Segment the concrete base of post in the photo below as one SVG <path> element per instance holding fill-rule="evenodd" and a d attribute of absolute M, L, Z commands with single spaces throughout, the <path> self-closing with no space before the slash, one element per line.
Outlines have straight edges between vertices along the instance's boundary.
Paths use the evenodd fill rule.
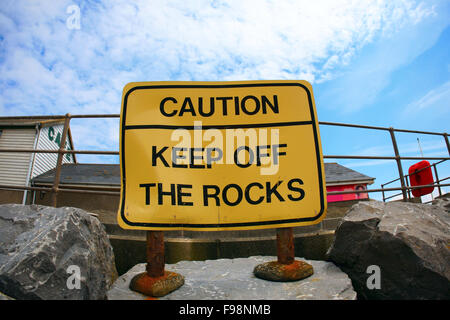
<path fill-rule="evenodd" d="M 253 272 L 256 277 L 266 280 L 284 282 L 301 280 L 310 276 L 314 273 L 313 266 L 303 261 L 294 260 L 291 264 L 283 264 L 277 261 L 273 261 L 260 264 L 255 267 Z"/>
<path fill-rule="evenodd" d="M 184 277 L 177 273 L 164 270 L 165 263 L 164 244 L 164 235 L 162 231 L 147 231 L 147 261 L 146 272 L 138 274 L 131 280 L 129 288 L 134 291 L 138 292 L 151 297 L 160 297 L 164 296 L 180 287 L 184 284 Z"/>
<path fill-rule="evenodd" d="M 310 276 L 314 273 L 313 266 L 303 261 L 296 261 L 294 255 L 294 240 L 292 228 L 277 228 L 277 255 L 278 261 L 267 262 L 256 266 L 253 272 L 256 277 L 267 280 L 276 281 L 295 281 L 303 279 Z"/>
<path fill-rule="evenodd" d="M 163 276 L 157 277 L 150 277 L 147 272 L 141 273 L 135 276 L 131 281 L 129 286 L 131 290 L 141 293 L 147 296 L 154 297 L 160 297 L 164 296 L 180 287 L 184 284 L 184 277 L 178 273 L 167 271 L 165 271 Z"/>

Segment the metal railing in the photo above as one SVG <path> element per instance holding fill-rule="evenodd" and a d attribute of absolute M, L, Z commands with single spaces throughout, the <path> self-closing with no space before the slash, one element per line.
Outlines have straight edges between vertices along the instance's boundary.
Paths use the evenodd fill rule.
<path fill-rule="evenodd" d="M 411 186 L 409 185 L 403 171 L 401 160 L 439 160 L 439 162 L 433 164 L 436 177 L 437 177 L 436 165 L 450 159 L 450 157 L 416 157 L 400 156 L 396 139 L 395 132 L 413 133 L 442 136 L 445 141 L 449 155 L 450 155 L 450 145 L 447 133 L 430 132 L 414 130 L 398 129 L 390 127 L 382 127 L 330 122 L 319 122 L 319 125 L 326 126 L 348 127 L 355 128 L 375 130 L 389 132 L 394 152 L 394 156 L 341 155 L 324 155 L 323 159 L 366 159 L 389 160 L 395 160 L 397 165 L 399 178 L 382 185 L 382 188 L 374 189 L 326 192 L 329 195 L 352 194 L 378 192 L 382 192 L 384 201 L 389 198 L 385 198 L 384 192 L 401 190 L 402 200 L 407 202 L 409 190 L 432 186 L 437 186 L 441 194 L 441 187 L 450 186 L 450 184 L 441 184 L 450 177 L 435 181 L 433 185 Z M 55 176 L 51 187 L 22 186 L 0 185 L 0 189 L 18 190 L 41 191 L 52 192 L 51 205 L 56 206 L 59 191 L 77 193 L 108 195 L 120 195 L 120 187 L 111 187 L 106 190 L 93 187 L 81 186 L 76 188 L 72 187 L 60 187 L 60 181 L 63 155 L 69 154 L 110 155 L 119 155 L 119 151 L 76 150 L 65 150 L 65 143 L 61 143 L 58 150 L 15 149 L 0 149 L 0 152 L 4 152 L 51 153 L 58 153 L 57 162 L 55 168 Z M 35 116 L 22 116 L 0 117 L 0 121 L 29 120 L 59 120 L 64 121 L 63 133 L 61 141 L 66 141 L 71 119 L 94 118 L 120 118 L 120 114 L 100 114 L 78 115 L 65 114 L 67 115 Z M 401 187 L 384 188 L 384 186 L 395 181 L 400 181 Z"/>
<path fill-rule="evenodd" d="M 444 159 L 435 163 L 433 163 L 428 166 L 427 166 L 415 171 L 414 174 L 416 174 L 427 169 L 432 167 L 434 172 L 435 179 L 436 185 L 438 189 L 439 196 L 443 195 L 440 182 L 450 179 L 450 177 L 442 178 L 444 179 L 439 179 L 438 171 L 437 170 L 436 166 L 448 160 Z M 386 197 L 384 191 L 382 191 L 383 200 L 384 202 L 389 199 L 402 195 L 402 193 L 397 193 Z M 384 186 L 395 182 L 400 180 L 400 178 L 398 178 L 387 182 L 383 184 L 381 184 L 381 188 L 384 189 Z M 405 182 L 408 188 L 410 184 L 409 180 L 411 175 L 407 174 L 404 178 L 405 178 Z M 411 199 L 411 193 L 409 188 L 408 191 L 408 199 Z M 431 185 L 426 185 L 429 186 L 433 186 Z"/>
<path fill-rule="evenodd" d="M 400 129 L 396 129 L 392 127 L 382 127 L 351 124 L 327 122 L 318 122 L 322 125 L 338 126 L 385 131 L 389 132 L 395 156 L 391 157 L 387 156 L 371 156 L 329 155 L 323 155 L 324 159 L 328 158 L 339 159 L 367 159 L 390 160 L 395 160 L 397 164 L 399 178 L 390 182 L 400 181 L 401 187 L 397 188 L 383 188 L 386 183 L 379 189 L 373 189 L 361 191 L 332 192 L 328 192 L 327 195 L 340 194 L 360 193 L 367 192 L 381 192 L 383 195 L 383 201 L 385 201 L 384 192 L 401 190 L 402 200 L 405 201 L 411 197 L 408 197 L 408 191 L 415 189 L 419 189 L 425 187 L 436 186 L 439 188 L 450 185 L 450 184 L 441 184 L 440 181 L 448 180 L 448 177 L 441 180 L 431 185 L 410 186 L 409 184 L 405 183 L 405 174 L 404 176 L 401 160 L 439 160 L 442 162 L 450 159 L 450 157 L 414 157 L 400 156 L 400 155 L 395 135 L 395 132 L 411 133 L 442 136 L 444 138 L 448 153 L 450 154 L 450 145 L 447 133 L 432 132 L 415 130 Z"/>

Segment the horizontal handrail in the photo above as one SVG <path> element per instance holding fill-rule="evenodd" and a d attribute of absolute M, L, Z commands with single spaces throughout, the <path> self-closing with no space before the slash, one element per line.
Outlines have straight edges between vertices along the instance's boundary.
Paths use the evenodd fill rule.
<path fill-rule="evenodd" d="M 85 186 L 81 186 L 77 188 L 79 189 L 61 187 L 57 190 L 62 191 L 76 193 L 104 194 L 107 195 L 118 195 L 121 193 L 118 191 L 112 191 L 94 190 L 97 188 Z M 340 191 L 335 191 L 325 192 L 329 195 L 354 194 L 357 193 L 368 193 L 386 191 L 393 191 L 402 190 L 402 187 L 396 187 L 392 188 L 376 189 L 356 190 Z M 54 191 L 54 188 L 48 187 L 34 187 L 14 185 L 0 185 L 0 189 L 7 189 L 30 190 L 50 192 Z M 427 185 L 414 186 L 404 187 L 411 190 L 435 186 L 439 185 L 437 184 L 427 184 Z M 120 188 L 116 187 L 111 187 L 110 190 L 120 190 Z M 439 184 L 441 186 L 450 186 L 450 184 Z"/>
<path fill-rule="evenodd" d="M 0 149 L 0 152 L 9 153 L 46 153 L 77 154 L 95 154 L 114 155 L 118 155 L 121 153 L 118 151 L 107 151 L 85 150 L 60 150 L 38 149 L 14 149 L 8 148 L 10 149 Z"/>
<path fill-rule="evenodd" d="M 400 195 L 398 194 L 384 198 L 384 192 L 402 190 L 404 200 L 406 196 L 405 191 L 426 187 L 435 186 L 449 186 L 450 184 L 439 184 L 449 178 L 437 179 L 436 184 L 417 186 L 405 186 L 403 182 L 401 187 L 388 188 L 384 188 L 385 185 L 408 177 L 409 175 L 403 175 L 400 160 L 437 160 L 439 161 L 425 168 L 421 168 L 420 171 L 432 166 L 436 169 L 436 165 L 448 160 L 450 160 L 450 157 L 428 157 L 424 156 L 420 157 L 404 156 L 399 155 L 393 133 L 398 132 L 437 135 L 443 136 L 450 154 L 450 145 L 447 133 L 432 132 L 416 130 L 400 129 L 389 127 L 374 126 L 343 123 L 319 121 L 319 125 L 349 127 L 354 128 L 387 131 L 390 132 L 395 151 L 395 156 L 377 156 L 355 155 L 324 155 L 323 159 L 337 159 L 396 160 L 399 168 L 399 173 L 400 177 L 381 185 L 382 189 L 339 191 L 327 192 L 328 195 L 351 194 L 378 192 L 382 192 L 384 200 Z M 112 191 L 99 190 L 99 187 L 91 187 L 85 186 L 66 188 L 68 187 L 59 187 L 59 175 L 57 174 L 51 188 L 22 186 L 0 185 L 0 189 L 12 189 L 36 191 L 48 191 L 57 194 L 58 191 L 63 191 L 79 193 L 87 193 L 111 195 L 118 195 L 120 188 L 112 187 L 106 187 L 103 189 L 116 190 Z M 70 119 L 95 118 L 120 118 L 120 114 L 67 114 L 65 115 L 16 116 L 0 117 L 0 123 L 10 120 L 65 120 L 66 122 L 64 126 L 66 131 Z M 7 153 L 47 153 L 58 154 L 58 159 L 64 154 L 108 155 L 120 155 L 120 151 L 102 150 L 66 150 L 63 145 L 57 150 L 21 149 L 12 148 L 0 149 L 0 152 Z M 61 162 L 59 159 L 56 168 L 57 172 L 61 169 Z"/>
<path fill-rule="evenodd" d="M 450 160 L 450 157 L 425 157 L 427 156 L 421 157 L 399 156 L 400 157 L 390 156 L 364 156 L 342 155 L 323 155 L 323 158 L 330 159 L 357 159 L 388 160 L 395 160 L 399 159 L 404 160 Z"/>
<path fill-rule="evenodd" d="M 327 192 L 328 195 L 342 194 L 363 193 L 377 192 L 386 191 L 393 191 L 407 189 L 407 190 L 411 190 L 429 187 L 440 186 L 450 186 L 450 184 L 429 184 L 425 185 L 411 186 L 399 187 L 379 189 L 356 190 L 343 191 L 339 191 Z"/>
<path fill-rule="evenodd" d="M 19 149 L 9 148 L 7 149 L 0 149 L 0 152 L 9 153 L 42 153 L 81 154 L 91 154 L 118 155 L 121 153 L 118 151 L 108 151 L 102 150 L 97 151 L 95 150 L 63 150 L 37 149 Z M 356 159 L 379 160 L 395 160 L 399 159 L 406 160 L 439 160 L 443 161 L 450 160 L 450 157 L 414 157 L 402 156 L 398 157 L 390 156 L 365 156 L 343 155 L 323 155 L 323 158 L 328 159 Z"/>
<path fill-rule="evenodd" d="M 56 190 L 52 187 L 53 188 L 47 187 L 38 187 L 20 186 L 4 185 L 0 185 L 0 189 L 15 190 L 41 191 L 47 192 L 64 191 L 64 192 L 88 194 L 109 195 L 120 195 L 120 192 L 109 191 L 105 191 L 87 190 L 87 188 L 79 189 L 63 188 L 59 188 Z"/>
<path fill-rule="evenodd" d="M 426 131 L 413 130 L 403 129 L 398 129 L 390 127 L 371 126 L 365 125 L 361 125 L 342 123 L 329 122 L 319 121 L 319 125 L 323 125 L 340 126 L 357 128 L 379 130 L 388 131 L 392 130 L 396 132 L 417 133 L 421 134 L 440 135 L 447 135 L 447 133 L 432 132 Z"/>
<path fill-rule="evenodd" d="M 82 118 L 119 118 L 120 114 L 68 114 L 64 115 L 49 115 L 27 116 L 8 116 L 0 117 L 0 121 L 7 120 L 41 120 L 49 119 Z M 343 123 L 322 121 L 318 121 L 319 125 L 341 126 L 365 129 L 381 130 L 388 131 L 392 130 L 396 132 L 417 133 L 421 134 L 440 135 L 449 135 L 445 132 L 441 133 L 437 132 L 422 131 L 418 130 L 400 129 L 389 127 L 374 126 Z"/>
<path fill-rule="evenodd" d="M 48 115 L 26 116 L 6 116 L 0 117 L 0 121 L 15 120 L 42 120 L 55 119 L 76 118 L 119 118 L 121 114 L 77 114 L 73 115 L 71 114 L 67 114 L 65 115 Z"/>
<path fill-rule="evenodd" d="M 428 168 L 434 167 L 435 166 L 449 159 L 444 159 L 435 163 L 430 164 L 430 165 L 417 170 L 412 174 L 416 174 Z M 400 180 L 400 178 L 398 178 L 387 182 L 383 184 L 380 185 L 383 186 L 394 182 Z M 404 176 L 405 178 L 412 175 L 408 174 L 407 174 Z M 429 159 L 428 157 L 427 159 Z"/>

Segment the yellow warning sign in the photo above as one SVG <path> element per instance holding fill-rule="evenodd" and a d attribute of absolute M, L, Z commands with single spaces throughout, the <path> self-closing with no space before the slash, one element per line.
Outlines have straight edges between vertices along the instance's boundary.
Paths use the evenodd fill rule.
<path fill-rule="evenodd" d="M 131 83 L 125 86 L 122 99 L 120 138 L 121 196 L 118 218 L 119 225 L 126 229 L 161 230 L 195 230 L 209 231 L 289 227 L 316 224 L 324 218 L 326 210 L 325 177 L 317 118 L 311 84 L 305 81 L 244 81 L 240 82 L 151 82 Z"/>

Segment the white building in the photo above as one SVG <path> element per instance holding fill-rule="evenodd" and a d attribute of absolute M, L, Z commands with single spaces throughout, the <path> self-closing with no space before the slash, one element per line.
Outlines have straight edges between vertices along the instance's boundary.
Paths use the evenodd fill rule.
<path fill-rule="evenodd" d="M 32 119 L 20 120 L 4 118 L 0 120 L 0 150 L 5 149 L 27 149 L 50 150 L 58 150 L 61 142 L 64 124 L 64 119 L 38 119 L 34 120 Z M 29 186 L 31 179 L 56 167 L 58 153 L 50 153 L 0 152 L 0 186 Z M 4 187 L 0 187 L 0 203 L 26 203 L 29 192 L 18 189 L 13 190 L 9 190 Z M 63 158 L 63 163 L 76 163 L 76 158 L 74 154 L 65 154 Z M 73 143 L 69 127 L 66 143 L 66 149 L 73 150 Z"/>

